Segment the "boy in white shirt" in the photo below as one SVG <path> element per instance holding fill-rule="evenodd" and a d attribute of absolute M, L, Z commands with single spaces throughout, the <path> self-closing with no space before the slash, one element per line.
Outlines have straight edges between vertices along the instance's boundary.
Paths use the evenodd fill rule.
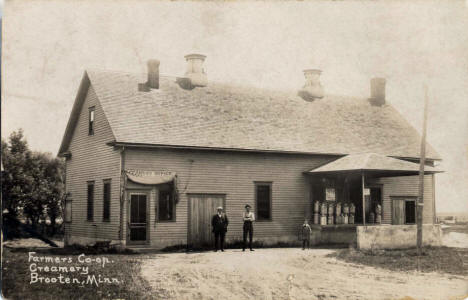
<path fill-rule="evenodd" d="M 301 235 L 303 243 L 303 249 L 304 251 L 307 244 L 307 249 L 310 249 L 310 242 L 311 228 L 309 224 L 308 225 L 308 220 L 306 219 L 303 224 L 301 228 Z"/>
<path fill-rule="evenodd" d="M 243 228 L 243 251 L 245 251 L 247 239 L 247 233 L 249 236 L 249 245 L 250 251 L 254 251 L 252 247 L 253 231 L 253 221 L 255 221 L 255 217 L 253 212 L 250 211 L 251 206 L 247 204 L 246 206 L 245 204 L 245 211 L 243 214 L 243 219 L 244 223 Z"/>

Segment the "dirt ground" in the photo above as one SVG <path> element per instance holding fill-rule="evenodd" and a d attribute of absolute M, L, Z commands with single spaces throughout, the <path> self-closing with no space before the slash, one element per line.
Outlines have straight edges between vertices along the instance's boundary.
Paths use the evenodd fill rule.
<path fill-rule="evenodd" d="M 285 299 L 373 299 L 401 299 L 408 296 L 414 299 L 464 299 L 463 295 L 468 295 L 468 277 L 455 276 L 435 273 L 395 272 L 347 263 L 325 256 L 335 250 L 313 249 L 304 251 L 291 248 L 277 248 L 275 249 L 258 249 L 254 252 L 237 250 L 227 250 L 223 252 L 156 254 L 151 255 L 142 266 L 142 276 L 151 284 L 155 298 L 170 299 L 260 299 L 264 300 Z"/>

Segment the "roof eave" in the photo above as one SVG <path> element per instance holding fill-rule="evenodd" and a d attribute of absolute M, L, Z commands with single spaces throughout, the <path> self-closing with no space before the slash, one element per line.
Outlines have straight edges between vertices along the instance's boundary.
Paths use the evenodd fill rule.
<path fill-rule="evenodd" d="M 336 153 L 316 152 L 298 151 L 276 150 L 259 149 L 239 148 L 217 147 L 194 146 L 182 145 L 162 144 L 140 143 L 126 142 L 110 141 L 106 143 L 109 146 L 113 146 L 117 147 L 121 146 L 141 148 L 160 148 L 183 149 L 208 150 L 211 151 L 222 151 L 245 152 L 274 153 L 298 154 L 309 155 L 339 156 L 345 156 L 350 154 L 348 153 Z M 412 159 L 419 160 L 419 157 L 388 156 L 391 157 L 401 159 Z M 426 158 L 426 160 L 440 160 L 442 159 L 430 158 Z"/>
<path fill-rule="evenodd" d="M 304 172 L 305 174 L 316 175 L 322 174 L 343 173 L 378 173 L 376 172 L 385 173 L 411 173 L 415 175 L 416 175 L 420 172 L 417 170 L 398 170 L 378 169 L 350 169 L 346 170 L 342 170 L 320 171 L 312 171 L 314 170 Z M 426 170 L 425 169 L 424 174 L 429 174 L 442 173 L 445 171 L 439 170 Z"/>
<path fill-rule="evenodd" d="M 74 102 L 63 138 L 58 152 L 58 156 L 63 156 L 68 150 L 69 145 L 73 134 L 74 129 L 78 120 L 79 114 L 88 90 L 90 85 L 90 81 L 88 75 L 85 70 Z"/>
<path fill-rule="evenodd" d="M 179 149 L 204 150 L 211 151 L 218 151 L 241 152 L 271 153 L 294 154 L 311 155 L 334 156 L 345 156 L 348 154 L 338 153 L 332 153 L 310 152 L 280 150 L 255 149 L 241 148 L 216 147 L 194 146 L 181 145 L 159 144 L 133 143 L 127 142 L 123 142 L 112 141 L 105 143 L 109 146 L 118 147 L 126 146 L 124 147 L 147 148 L 156 148 Z"/>

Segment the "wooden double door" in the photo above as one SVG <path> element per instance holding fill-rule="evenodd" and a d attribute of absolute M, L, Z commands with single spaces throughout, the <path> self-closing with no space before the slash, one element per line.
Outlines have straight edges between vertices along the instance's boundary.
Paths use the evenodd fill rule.
<path fill-rule="evenodd" d="M 217 213 L 217 207 L 221 207 L 225 208 L 225 194 L 188 194 L 189 206 L 189 227 L 188 238 L 190 246 L 199 247 L 208 247 L 213 245 L 214 241 L 214 237 L 212 231 L 211 220 L 213 215 Z"/>

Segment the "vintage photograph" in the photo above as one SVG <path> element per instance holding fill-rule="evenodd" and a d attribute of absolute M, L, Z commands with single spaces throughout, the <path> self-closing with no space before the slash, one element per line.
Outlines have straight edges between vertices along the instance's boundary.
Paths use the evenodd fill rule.
<path fill-rule="evenodd" d="M 174 299 L 301 300 L 468 299 L 468 1 L 446 1 L 54 1 L 4 0 L 2 9 L 1 80 L 1 168 L 2 236 L 1 295 L 2 299 Z"/>

